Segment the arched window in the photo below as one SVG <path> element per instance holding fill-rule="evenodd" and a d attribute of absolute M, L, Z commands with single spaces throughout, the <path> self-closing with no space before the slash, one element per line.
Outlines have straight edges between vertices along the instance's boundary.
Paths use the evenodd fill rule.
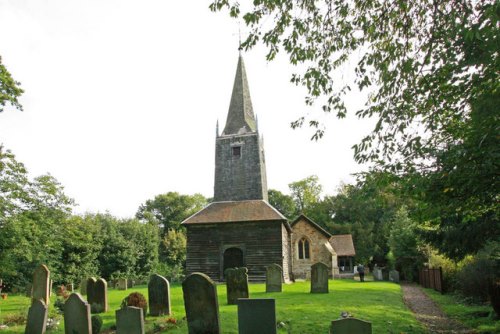
<path fill-rule="evenodd" d="M 310 259 L 310 251 L 309 242 L 305 237 L 301 239 L 300 239 L 298 243 L 298 258 L 301 259 Z"/>

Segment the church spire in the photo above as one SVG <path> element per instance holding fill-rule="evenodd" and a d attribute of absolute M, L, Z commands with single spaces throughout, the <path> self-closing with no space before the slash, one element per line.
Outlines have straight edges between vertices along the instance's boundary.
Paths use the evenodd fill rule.
<path fill-rule="evenodd" d="M 243 60 L 240 52 L 235 78 L 226 124 L 222 135 L 241 134 L 251 132 L 256 132 L 256 123 L 251 101 L 245 68 Z"/>

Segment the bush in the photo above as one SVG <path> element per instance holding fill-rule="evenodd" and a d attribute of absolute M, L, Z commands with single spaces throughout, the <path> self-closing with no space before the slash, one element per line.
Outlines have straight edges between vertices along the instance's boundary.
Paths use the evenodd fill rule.
<path fill-rule="evenodd" d="M 457 274 L 457 287 L 459 292 L 464 296 L 471 299 L 472 302 L 486 302 L 488 299 L 488 293 L 492 283 L 495 279 L 495 271 L 496 269 L 495 262 L 491 259 L 483 257 L 477 257 L 466 260 L 463 266 Z"/>
<path fill-rule="evenodd" d="M 155 272 L 162 276 L 166 278 L 171 282 L 181 282 L 184 280 L 185 276 L 185 271 L 182 265 L 178 264 L 179 265 L 170 265 L 163 263 L 159 263 Z"/>
<path fill-rule="evenodd" d="M 102 331 L 101 330 L 103 322 L 102 318 L 98 315 L 94 315 L 91 317 L 92 333 L 93 334 L 98 334 Z"/>
<path fill-rule="evenodd" d="M 143 294 L 136 292 L 134 292 L 130 294 L 125 298 L 124 298 L 121 304 L 121 308 L 124 308 L 128 306 L 132 306 L 142 308 L 144 317 L 145 318 L 147 313 L 147 309 L 148 305 L 146 299 Z"/>

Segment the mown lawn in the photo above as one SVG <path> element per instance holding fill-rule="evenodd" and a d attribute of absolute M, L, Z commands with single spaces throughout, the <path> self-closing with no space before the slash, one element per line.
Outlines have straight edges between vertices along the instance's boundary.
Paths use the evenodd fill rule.
<path fill-rule="evenodd" d="M 454 319 L 460 322 L 479 333 L 500 333 L 500 320 L 494 320 L 492 317 L 493 308 L 489 305 L 472 305 L 466 304 L 456 296 L 452 295 L 443 295 L 431 289 L 424 289 L 428 296 L 432 298 L 450 318 Z"/>
<path fill-rule="evenodd" d="M 362 283 L 352 280 L 337 280 L 329 282 L 330 294 L 309 294 L 310 282 L 299 282 L 289 285 L 283 285 L 283 293 L 265 293 L 265 284 L 250 284 L 250 298 L 276 298 L 277 320 L 283 323 L 279 333 L 309 333 L 313 334 L 328 333 L 330 321 L 337 319 L 343 310 L 361 319 L 371 321 L 373 326 L 373 333 L 426 333 L 403 303 L 401 290 L 399 285 L 387 282 L 368 282 Z M 182 287 L 178 284 L 172 284 L 171 291 L 172 314 L 168 323 L 168 317 L 147 317 L 147 328 L 150 332 L 155 327 L 161 326 L 166 333 L 187 333 L 182 295 Z M 227 305 L 225 285 L 218 285 L 219 306 L 223 333 L 237 333 L 237 305 Z M 147 289 L 144 285 L 125 291 L 110 289 L 108 293 L 110 311 L 101 315 L 104 322 L 103 331 L 109 330 L 115 323 L 114 311 L 118 309 L 123 298 L 133 291 L 142 292 L 147 298 Z M 9 296 L 7 300 L 0 300 L 0 322 L 6 322 L 8 317 L 20 312 L 27 314 L 29 299 L 23 296 Z M 24 333 L 24 325 L 10 327 L 0 333 Z M 63 322 L 61 318 L 60 326 L 48 333 L 64 333 Z M 55 314 L 54 301 L 56 296 L 52 296 L 51 314 Z M 174 318 L 177 324 L 172 324 Z"/>

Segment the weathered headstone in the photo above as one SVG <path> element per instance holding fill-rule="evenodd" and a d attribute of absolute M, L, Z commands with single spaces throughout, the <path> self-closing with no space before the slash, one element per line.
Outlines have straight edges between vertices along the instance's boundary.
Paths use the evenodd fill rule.
<path fill-rule="evenodd" d="M 266 268 L 266 292 L 281 292 L 282 290 L 282 281 L 283 277 L 282 270 L 281 266 L 280 266 L 276 264 L 272 264 Z"/>
<path fill-rule="evenodd" d="M 186 316 L 188 324 L 188 334 L 220 334 L 220 323 L 216 284 L 206 275 L 202 273 L 193 273 L 186 277 L 182 284 L 185 308 Z"/>
<path fill-rule="evenodd" d="M 76 333 L 81 334 L 92 334 L 91 318 L 90 305 L 77 293 L 72 293 L 65 303 L 64 306 L 64 318 L 65 334 L 72 334 Z"/>
<path fill-rule="evenodd" d="M 97 312 L 95 313 L 107 312 L 108 308 L 108 300 L 107 287 L 107 283 L 103 278 L 99 278 L 96 282 L 94 286 L 94 292 L 93 290 L 94 297 L 94 301 L 92 302 L 98 305 L 99 305 L 98 310 L 101 312 Z"/>
<path fill-rule="evenodd" d="M 88 277 L 86 284 L 87 300 L 90 305 L 94 303 L 95 303 L 95 285 L 97 281 L 94 277 L 90 277 L 89 279 Z"/>
<path fill-rule="evenodd" d="M 170 315 L 171 311 L 170 300 L 170 288 L 168 280 L 162 276 L 155 274 L 152 275 L 148 284 L 148 297 L 149 301 L 150 315 L 155 316 L 166 315 Z"/>
<path fill-rule="evenodd" d="M 45 333 L 46 329 L 48 309 L 46 304 L 41 300 L 34 300 L 28 312 L 27 322 L 25 330 L 25 334 L 41 334 Z"/>
<path fill-rule="evenodd" d="M 138 307 L 127 306 L 116 311 L 116 334 L 145 334 L 144 319 L 143 310 Z"/>
<path fill-rule="evenodd" d="M 276 334 L 277 332 L 276 324 L 275 299 L 247 299 L 243 298 L 238 300 L 238 326 L 239 334 Z"/>
<path fill-rule="evenodd" d="M 327 265 L 321 262 L 317 262 L 311 266 L 311 293 L 329 293 L 328 282 L 329 274 L 328 272 L 329 270 Z"/>
<path fill-rule="evenodd" d="M 389 281 L 391 281 L 395 283 L 400 283 L 399 272 L 395 270 L 391 270 L 389 273 Z"/>
<path fill-rule="evenodd" d="M 375 281 L 381 281 L 383 280 L 383 276 L 382 271 L 380 268 L 374 268 L 373 272 L 372 272 L 374 280 Z"/>
<path fill-rule="evenodd" d="M 248 279 L 248 269 L 244 267 L 240 268 L 229 268 L 225 271 L 227 294 L 227 300 L 228 304 L 232 305 L 236 304 L 239 298 L 249 298 Z"/>
<path fill-rule="evenodd" d="M 50 272 L 46 265 L 41 265 L 35 269 L 33 277 L 32 296 L 32 300 L 34 301 L 39 299 L 44 301 L 45 304 L 48 304 L 50 301 Z"/>
<path fill-rule="evenodd" d="M 121 278 L 122 279 L 118 279 L 118 284 L 117 282 L 118 288 L 118 290 L 127 290 L 128 286 L 128 284 L 126 283 L 128 283 L 127 279 Z"/>
<path fill-rule="evenodd" d="M 330 334 L 354 334 L 352 333 L 361 334 L 372 334 L 372 329 L 371 322 L 369 322 L 354 318 L 345 318 L 341 319 L 335 320 L 331 322 L 330 330 Z"/>

